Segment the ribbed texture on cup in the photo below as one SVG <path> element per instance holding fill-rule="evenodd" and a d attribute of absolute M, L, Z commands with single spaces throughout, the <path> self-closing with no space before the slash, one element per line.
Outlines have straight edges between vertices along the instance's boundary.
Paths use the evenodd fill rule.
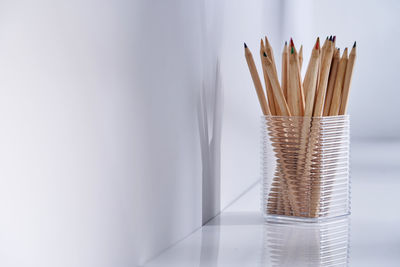
<path fill-rule="evenodd" d="M 265 216 L 273 215 L 308 218 L 329 218 L 349 214 L 350 210 L 349 152 L 349 116 L 337 116 L 312 118 L 302 117 L 265 116 L 261 118 L 262 140 L 262 209 Z"/>
<path fill-rule="evenodd" d="M 349 221 L 347 217 L 339 220 L 333 220 L 327 223 L 304 224 L 300 223 L 292 224 L 283 224 L 269 223 L 264 227 L 263 250 L 262 262 L 264 266 L 297 267 L 348 266 L 349 262 Z"/>

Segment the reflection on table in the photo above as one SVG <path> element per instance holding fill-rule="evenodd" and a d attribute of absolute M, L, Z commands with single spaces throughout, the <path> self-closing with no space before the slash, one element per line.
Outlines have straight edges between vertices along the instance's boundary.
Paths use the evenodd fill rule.
<path fill-rule="evenodd" d="M 348 266 L 349 258 L 349 218 L 345 217 L 340 219 L 322 223 L 299 223 L 297 222 L 292 224 L 266 223 L 263 232 L 263 237 L 262 266 L 309 266 Z"/>

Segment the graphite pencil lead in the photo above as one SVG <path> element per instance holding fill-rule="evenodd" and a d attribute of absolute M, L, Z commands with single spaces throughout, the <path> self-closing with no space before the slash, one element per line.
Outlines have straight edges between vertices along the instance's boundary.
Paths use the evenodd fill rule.
<path fill-rule="evenodd" d="M 285 41 L 285 47 L 287 45 L 287 41 Z"/>
<path fill-rule="evenodd" d="M 333 42 L 335 42 L 336 38 L 336 36 L 333 36 Z"/>
<path fill-rule="evenodd" d="M 329 41 L 332 41 L 332 34 L 329 38 Z"/>
<path fill-rule="evenodd" d="M 267 54 L 265 52 L 263 53 L 264 57 L 267 57 Z"/>
<path fill-rule="evenodd" d="M 353 48 L 357 47 L 356 46 L 356 40 L 353 45 Z"/>

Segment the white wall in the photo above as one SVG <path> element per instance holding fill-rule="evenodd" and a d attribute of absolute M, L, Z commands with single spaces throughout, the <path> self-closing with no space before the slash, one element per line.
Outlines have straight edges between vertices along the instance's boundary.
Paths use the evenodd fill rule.
<path fill-rule="evenodd" d="M 205 6 L 201 2 L 193 1 L 15 1 L 1 0 L 0 8 L 0 265 L 5 267 L 44 266 L 94 266 L 134 266 L 142 263 L 200 226 L 202 221 L 202 168 L 197 109 L 203 78 L 204 53 L 201 42 L 206 39 L 203 34 Z"/>
<path fill-rule="evenodd" d="M 357 59 L 349 105 L 349 112 L 352 116 L 352 131 L 354 138 L 392 139 L 400 137 L 400 120 L 396 117 L 400 114 L 398 110 L 398 101 L 400 94 L 398 83 L 398 62 L 400 62 L 400 55 L 397 51 L 397 46 L 400 42 L 400 21 L 399 16 L 400 2 L 395 0 L 379 1 L 372 0 L 366 1 L 348 1 L 340 0 L 333 5 L 328 1 L 314 1 L 315 6 L 314 11 L 316 22 L 315 32 L 322 35 L 334 31 L 338 36 L 338 44 L 343 47 L 352 45 L 353 40 L 357 40 Z M 324 16 L 322 10 L 329 7 L 331 12 Z M 339 17 L 339 22 L 334 24 L 333 17 Z"/>
<path fill-rule="evenodd" d="M 259 53 L 260 38 L 267 34 L 273 46 L 281 45 L 281 31 L 280 14 L 282 7 L 278 2 L 270 1 L 236 1 L 227 1 L 224 10 L 224 19 L 223 38 L 221 52 L 221 72 L 224 95 L 223 126 L 222 131 L 221 177 L 221 208 L 225 207 L 259 179 L 260 172 L 259 163 L 259 141 L 261 110 L 259 106 L 256 94 L 245 59 L 243 45 L 245 41 L 251 50 L 258 69 L 261 75 L 261 67 Z M 280 54 L 280 47 L 274 52 Z"/>

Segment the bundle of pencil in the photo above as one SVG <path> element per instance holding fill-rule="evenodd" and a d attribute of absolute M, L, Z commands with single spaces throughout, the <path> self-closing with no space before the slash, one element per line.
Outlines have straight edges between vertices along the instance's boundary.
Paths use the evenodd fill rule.
<path fill-rule="evenodd" d="M 245 55 L 253 82 L 257 93 L 263 115 L 268 116 L 302 116 L 304 122 L 300 127 L 299 137 L 294 151 L 295 156 L 290 159 L 296 159 L 295 172 L 292 171 L 293 167 L 288 165 L 290 155 L 283 155 L 287 148 L 275 149 L 279 177 L 272 182 L 278 185 L 279 192 L 273 192 L 269 200 L 268 213 L 296 216 L 311 217 L 318 217 L 318 197 L 312 197 L 319 194 L 318 188 L 314 190 L 312 184 L 318 184 L 317 178 L 307 175 L 311 168 L 311 164 L 318 168 L 318 162 L 311 163 L 308 149 L 317 141 L 310 138 L 311 134 L 318 135 L 318 129 L 314 129 L 311 122 L 313 118 L 345 115 L 347 111 L 348 101 L 356 54 L 356 41 L 354 44 L 349 55 L 346 47 L 340 57 L 340 49 L 336 47 L 336 36 L 326 38 L 322 46 L 318 37 L 313 47 L 303 80 L 301 74 L 303 59 L 303 45 L 298 53 L 292 38 L 289 43 L 285 42 L 282 54 L 281 75 L 281 80 L 279 81 L 273 50 L 267 37 L 260 42 L 260 54 L 264 84 L 264 89 L 256 68 L 252 54 L 245 42 L 244 46 Z M 303 188 L 311 188 L 312 192 L 297 192 L 293 185 L 303 184 Z M 309 199 L 308 203 L 302 199 L 306 194 Z"/>

